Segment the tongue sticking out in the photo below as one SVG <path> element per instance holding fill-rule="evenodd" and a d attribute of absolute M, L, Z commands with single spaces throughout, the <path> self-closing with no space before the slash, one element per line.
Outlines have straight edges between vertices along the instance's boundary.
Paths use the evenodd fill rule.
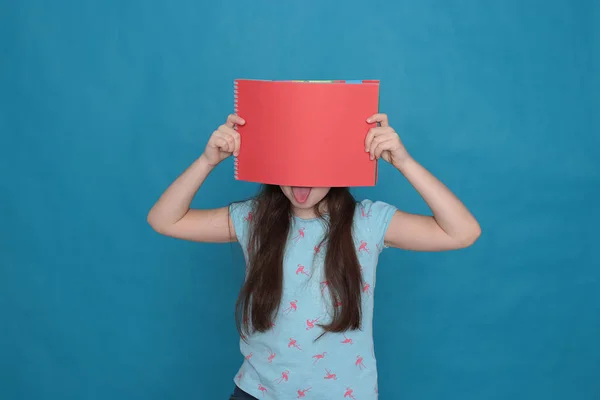
<path fill-rule="evenodd" d="M 292 187 L 292 192 L 295 200 L 299 203 L 305 203 L 309 196 L 311 191 L 311 187 Z"/>

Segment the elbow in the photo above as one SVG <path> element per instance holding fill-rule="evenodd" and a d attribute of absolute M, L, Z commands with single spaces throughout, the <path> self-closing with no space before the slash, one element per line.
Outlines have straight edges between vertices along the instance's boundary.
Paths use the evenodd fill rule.
<path fill-rule="evenodd" d="M 148 213 L 147 218 L 147 223 L 151 226 L 153 230 L 160 234 L 165 235 L 166 235 L 166 231 L 163 223 L 160 222 L 159 218 L 156 217 L 152 210 Z"/>
<path fill-rule="evenodd" d="M 477 222 L 474 227 L 470 229 L 468 233 L 462 237 L 459 241 L 460 248 L 466 248 L 471 246 L 478 240 L 482 233 L 480 225 Z"/>
<path fill-rule="evenodd" d="M 158 225 L 156 220 L 152 212 L 153 211 L 150 211 L 147 216 L 147 223 L 151 226 L 153 230 L 158 231 Z"/>

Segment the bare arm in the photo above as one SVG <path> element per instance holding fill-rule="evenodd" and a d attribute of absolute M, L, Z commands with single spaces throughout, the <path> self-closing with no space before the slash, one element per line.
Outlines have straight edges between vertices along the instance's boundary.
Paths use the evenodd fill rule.
<path fill-rule="evenodd" d="M 240 145 L 239 134 L 234 129 L 234 124 L 243 124 L 244 120 L 231 114 L 225 124 L 215 131 L 209 140 L 204 153 L 174 181 L 162 195 L 150 211 L 148 215 L 148 222 L 156 231 L 164 235 L 192 241 L 207 242 L 228 242 L 236 240 L 235 231 L 227 207 L 204 210 L 190 209 L 191 202 L 209 174 L 221 161 L 233 154 L 237 155 Z"/>
<path fill-rule="evenodd" d="M 419 215 L 398 211 L 393 216 L 384 238 L 386 244 L 390 246 L 409 250 L 422 251 L 437 251 L 458 249 L 470 246 L 477 240 L 481 233 L 481 229 L 477 221 L 465 206 L 447 187 L 416 161 L 410 157 L 400 140 L 396 132 L 389 126 L 387 117 L 384 113 L 370 117 L 371 121 L 378 121 L 382 126 L 370 130 L 366 140 L 366 150 L 370 152 L 373 158 L 382 158 L 389 162 L 401 172 L 422 197 L 433 212 L 433 216 Z"/>
<path fill-rule="evenodd" d="M 481 232 L 478 222 L 459 199 L 441 182 L 422 166 L 413 159 L 409 158 L 397 167 L 419 193 L 433 212 L 433 216 L 418 215 L 397 211 L 393 217 L 385 236 L 385 241 L 389 246 L 419 251 L 436 251 L 457 249 L 470 246 L 476 241 Z"/>

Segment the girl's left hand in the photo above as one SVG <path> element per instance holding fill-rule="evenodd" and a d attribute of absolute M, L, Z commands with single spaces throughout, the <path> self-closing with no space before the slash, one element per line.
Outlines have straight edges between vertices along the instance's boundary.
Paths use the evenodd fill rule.
<path fill-rule="evenodd" d="M 399 167 L 402 163 L 411 158 L 394 129 L 389 124 L 387 114 L 375 114 L 367 119 L 368 123 L 378 122 L 378 126 L 370 129 L 366 137 L 365 144 L 365 151 L 370 153 L 371 160 L 382 158 L 396 167 Z"/>

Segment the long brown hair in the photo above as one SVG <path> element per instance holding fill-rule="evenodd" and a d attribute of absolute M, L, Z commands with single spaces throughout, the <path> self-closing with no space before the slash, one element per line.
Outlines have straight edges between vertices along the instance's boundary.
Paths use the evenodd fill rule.
<path fill-rule="evenodd" d="M 264 332 L 271 328 L 273 320 L 279 308 L 283 290 L 283 260 L 293 214 L 291 204 L 278 185 L 264 185 L 254 202 L 248 242 L 249 262 L 246 280 L 240 291 L 236 306 L 236 324 L 240 334 L 248 334 L 253 331 Z M 331 323 L 321 326 L 325 332 L 340 332 L 359 329 L 362 315 L 361 300 L 362 276 L 353 238 L 352 229 L 356 202 L 348 188 L 331 188 L 322 201 L 314 207 L 316 214 L 326 225 L 326 233 L 321 243 L 327 247 L 324 261 L 325 277 L 327 281 L 333 313 Z M 321 212 L 326 209 L 327 217 Z"/>

